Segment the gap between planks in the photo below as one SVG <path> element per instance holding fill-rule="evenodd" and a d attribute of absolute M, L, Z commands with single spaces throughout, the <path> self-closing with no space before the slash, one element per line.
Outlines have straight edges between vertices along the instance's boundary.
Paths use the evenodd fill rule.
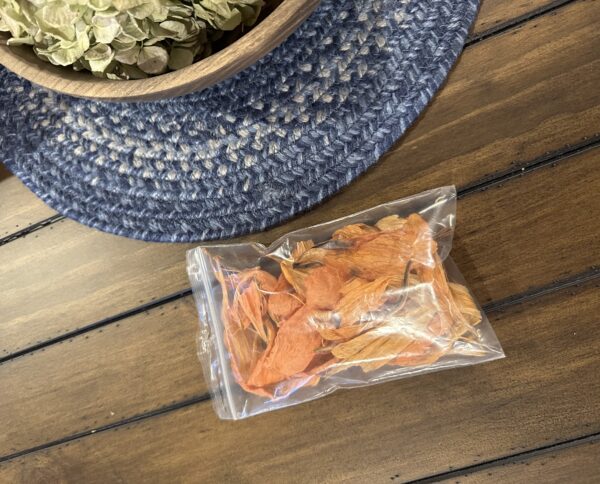
<path fill-rule="evenodd" d="M 452 471 L 439 473 L 419 479 L 410 481 L 405 481 L 409 484 L 426 484 L 438 482 L 443 480 L 462 477 L 466 474 L 483 471 L 519 461 L 524 459 L 528 459 L 554 451 L 558 451 L 581 445 L 600 441 L 600 432 L 594 433 L 555 443 L 529 450 L 512 454 L 502 457 L 477 464 L 460 468 Z"/>
<path fill-rule="evenodd" d="M 465 43 L 465 48 L 482 41 L 518 27 L 541 16 L 551 13 L 576 0 L 557 0 L 549 4 L 540 7 L 522 15 L 499 24 L 486 30 L 473 35 L 470 35 Z"/>
<path fill-rule="evenodd" d="M 528 22 L 552 13 L 578 0 L 556 0 L 556 1 L 510 20 L 508 20 L 488 29 L 476 34 L 469 36 L 466 41 L 463 50 L 468 48 L 473 45 L 518 28 Z M 60 221 L 66 218 L 64 215 L 57 214 L 35 223 L 0 239 L 0 246 L 7 244 Z M 4 360 L 0 359 L 0 363 Z"/>

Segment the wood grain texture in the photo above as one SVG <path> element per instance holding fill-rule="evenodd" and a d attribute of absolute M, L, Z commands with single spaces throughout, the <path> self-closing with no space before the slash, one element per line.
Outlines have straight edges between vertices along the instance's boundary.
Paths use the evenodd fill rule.
<path fill-rule="evenodd" d="M 598 226 L 591 221 L 600 218 L 600 200 L 596 195 L 600 187 L 600 147 L 564 160 L 559 165 L 550 165 L 493 187 L 489 191 L 476 193 L 459 202 L 453 256 L 464 272 L 470 274 L 469 282 L 475 289 L 479 301 L 485 304 L 551 281 L 575 274 L 600 263 L 600 241 L 598 237 Z M 519 267 L 523 273 L 515 277 L 507 266 Z M 541 250 L 544 254 L 533 256 Z"/>
<path fill-rule="evenodd" d="M 75 337 L 70 341 L 3 363 L 0 367 L 0 393 L 3 397 L 3 412 L 11 421 L 10 431 L 0 436 L 0 456 L 7 455 L 92 428 L 105 425 L 202 394 L 206 391 L 195 354 L 196 314 L 190 296 L 150 311 Z M 600 148 L 551 167 L 537 170 L 507 182 L 501 187 L 468 196 L 458 202 L 458 229 L 453 256 L 479 300 L 488 303 L 536 286 L 549 285 L 556 277 L 575 274 L 600 261 L 600 244 L 596 241 L 597 229 L 588 221 L 600 217 L 600 205 L 588 187 L 600 187 L 600 170 L 587 187 L 577 182 L 583 174 L 593 172 L 600 160 Z M 557 231 L 556 227 L 569 225 L 569 231 Z M 18 384 L 22 381 L 28 381 L 26 387 Z M 587 205 L 588 211 L 578 210 Z M 576 259 L 570 252 L 580 255 Z"/>
<path fill-rule="evenodd" d="M 533 160 L 549 151 L 558 150 L 594 134 L 600 124 L 600 48 L 600 3 L 578 1 L 519 29 L 476 44 L 464 54 L 445 88 L 418 124 L 374 169 L 317 209 L 282 226 L 246 239 L 267 242 L 292 229 L 324 221 L 442 184 L 467 185 L 490 173 L 514 168 L 522 160 Z M 192 245 L 148 244 L 97 232 L 70 221 L 63 221 L 0 248 L 0 259 L 3 275 L 0 281 L 0 292 L 6 296 L 0 300 L 0 357 L 63 334 L 130 308 L 187 287 L 188 283 L 184 268 L 184 251 Z M 587 265 L 589 252 L 574 253 L 572 271 Z M 569 270 L 569 263 L 563 260 L 564 268 L 554 270 L 561 273 Z M 503 294 L 513 293 L 519 288 L 506 286 Z M 49 285 L 48 274 L 60 274 Z"/>
<path fill-rule="evenodd" d="M 542 482 L 548 484 L 558 484 L 570 482 L 576 482 L 580 484 L 597 484 L 600 478 L 600 440 L 595 440 L 590 442 L 559 449 L 542 452 L 531 457 L 513 461 L 476 472 L 463 475 L 441 482 L 467 484 L 490 483 L 517 484 L 525 482 Z"/>
<path fill-rule="evenodd" d="M 533 13 L 565 3 L 565 0 L 521 0 L 517 2 L 513 2 L 508 6 L 505 0 L 484 0 L 481 4 L 479 13 L 472 31 L 472 36 L 476 37 L 484 33 L 515 21 L 515 20 L 529 16 Z"/>
<path fill-rule="evenodd" d="M 74 222 L 64 220 L 0 247 L 1 272 L 0 291 L 5 295 L 0 301 L 0 357 L 47 339 L 54 338 L 100 319 L 151 301 L 158 295 L 166 295 L 188 286 L 184 264 L 185 250 L 192 245 L 158 245 L 117 237 L 86 228 Z"/>
<path fill-rule="evenodd" d="M 20 76 L 40 86 L 73 96 L 103 100 L 125 101 L 154 100 L 172 97 L 203 89 L 230 77 L 254 63 L 283 42 L 310 14 L 318 4 L 320 0 L 284 0 L 272 13 L 253 29 L 231 45 L 211 56 L 183 69 L 147 79 L 126 81 L 113 81 L 94 77 L 90 73 L 54 66 L 40 59 L 27 47 L 10 48 L 0 42 L 0 63 Z"/>
<path fill-rule="evenodd" d="M 146 482 L 264 482 L 267 475 L 270 482 L 378 482 L 403 481 L 427 476 L 458 467 L 496 458 L 558 440 L 577 437 L 600 430 L 600 408 L 597 404 L 600 363 L 595 353 L 600 344 L 599 304 L 597 280 L 581 288 L 555 293 L 492 315 L 491 320 L 508 358 L 482 365 L 436 373 L 361 389 L 342 391 L 320 400 L 238 422 L 218 421 L 208 401 L 111 430 L 101 432 L 1 463 L 0 480 L 9 482 L 40 481 L 51 477 L 69 482 Z"/>
<path fill-rule="evenodd" d="M 556 0 L 526 0 L 516 4 L 507 0 L 483 0 L 480 11 L 473 27 L 472 35 L 476 36 L 502 25 L 508 24 L 522 16 L 548 8 L 556 4 Z M 53 210 L 46 206 L 34 195 L 23 186 L 15 184 L 18 190 L 13 195 L 20 208 L 27 216 L 18 222 L 19 226 L 31 225 L 47 218 L 49 213 L 54 214 Z M 10 224 L 5 228 L 3 224 L 6 214 L 16 212 L 12 206 L 8 212 L 0 211 L 0 238 L 14 232 Z M 0 184 L 0 196 L 2 196 L 2 188 Z"/>
<path fill-rule="evenodd" d="M 0 239 L 10 235 L 49 217 L 57 213 L 45 204 L 25 187 L 16 177 L 12 176 L 0 181 Z"/>
<path fill-rule="evenodd" d="M 74 433 L 80 432 L 185 399 L 194 394 L 203 394 L 207 392 L 196 354 L 195 341 L 197 314 L 192 298 L 188 298 L 129 318 L 121 322 L 87 333 L 11 362 L 0 365 L 0 392 L 3 410 L 0 419 L 0 457 Z"/>

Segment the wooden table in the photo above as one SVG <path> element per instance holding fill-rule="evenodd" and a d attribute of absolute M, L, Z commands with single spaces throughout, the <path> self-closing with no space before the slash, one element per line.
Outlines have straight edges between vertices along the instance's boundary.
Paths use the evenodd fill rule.
<path fill-rule="evenodd" d="M 195 352 L 197 318 L 188 287 L 183 253 L 192 245 L 149 244 L 101 233 L 54 214 L 12 177 L 0 184 L 0 482 L 390 482 L 448 480 L 453 482 L 514 481 L 598 482 L 600 478 L 600 317 L 600 241 L 600 2 L 591 0 L 484 0 L 470 40 L 444 88 L 411 131 L 366 175 L 319 208 L 283 226 L 246 239 L 268 242 L 288 230 L 330 219 L 432 187 L 454 183 L 459 187 L 458 224 L 453 256 L 485 309 L 508 356 L 503 360 L 335 394 L 324 399 L 239 422 L 220 422 L 213 412 Z"/>

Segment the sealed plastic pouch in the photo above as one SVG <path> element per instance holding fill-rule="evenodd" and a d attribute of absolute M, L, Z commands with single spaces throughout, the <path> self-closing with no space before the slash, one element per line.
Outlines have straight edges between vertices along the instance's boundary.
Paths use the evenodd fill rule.
<path fill-rule="evenodd" d="M 449 256 L 456 217 L 456 192 L 454 187 L 442 187 L 329 222 L 289 233 L 267 247 L 255 243 L 201 246 L 188 252 L 188 271 L 200 317 L 199 354 L 217 413 L 222 419 L 239 419 L 321 397 L 339 388 L 358 387 L 441 369 L 470 365 L 503 357 L 503 352 L 490 325 Z"/>

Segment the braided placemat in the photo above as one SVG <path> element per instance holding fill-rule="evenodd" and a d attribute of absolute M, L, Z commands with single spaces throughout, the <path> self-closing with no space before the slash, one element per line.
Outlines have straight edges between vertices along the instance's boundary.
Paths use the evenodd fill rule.
<path fill-rule="evenodd" d="M 147 103 L 115 104 L 83 100 L 46 92 L 0 68 L 0 149 L 7 165 L 33 191 L 56 210 L 87 225 L 116 234 L 152 241 L 182 242 L 225 238 L 264 229 L 309 208 L 349 183 L 375 162 L 409 127 L 439 88 L 460 52 L 478 7 L 478 0 L 323 0 L 321 6 L 285 43 L 246 71 L 205 91 L 166 101 Z"/>

